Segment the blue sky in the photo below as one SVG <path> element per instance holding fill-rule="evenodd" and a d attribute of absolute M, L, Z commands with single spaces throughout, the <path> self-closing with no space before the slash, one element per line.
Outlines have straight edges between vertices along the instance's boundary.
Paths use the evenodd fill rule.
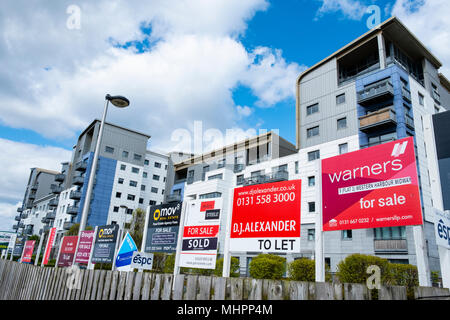
<path fill-rule="evenodd" d="M 367 31 L 368 6 L 375 4 L 380 10 L 382 22 L 394 14 L 444 63 L 442 70 L 449 78 L 450 52 L 450 7 L 447 0 L 150 0 L 83 0 L 75 1 L 6 0 L 0 9 L 0 59 L 3 63 L 0 73 L 0 146 L 3 151 L 0 161 L 0 230 L 10 227 L 23 195 L 30 168 L 35 166 L 59 171 L 61 162 L 70 160 L 72 148 L 79 134 L 95 118 L 100 118 L 106 93 L 124 95 L 131 100 L 130 108 L 122 110 L 110 108 L 107 119 L 111 122 L 151 134 L 149 148 L 158 151 L 183 150 L 192 152 L 192 141 L 176 140 L 177 136 L 192 132 L 195 121 L 202 121 L 203 131 L 214 129 L 224 134 L 230 128 L 237 134 L 246 136 L 258 133 L 259 129 L 277 129 L 282 137 L 295 144 L 295 80 L 302 71 L 318 62 Z M 221 140 L 208 144 L 205 149 L 220 145 Z"/>

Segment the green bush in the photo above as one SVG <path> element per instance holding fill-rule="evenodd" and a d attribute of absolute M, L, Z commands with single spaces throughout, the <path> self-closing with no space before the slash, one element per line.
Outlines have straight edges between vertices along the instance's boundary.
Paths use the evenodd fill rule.
<path fill-rule="evenodd" d="M 251 277 L 257 279 L 281 279 L 285 271 L 285 263 L 286 259 L 276 255 L 268 254 L 260 254 L 252 259 L 249 265 L 249 272 Z"/>
<path fill-rule="evenodd" d="M 55 267 L 56 261 L 56 259 L 50 259 L 52 260 L 48 260 L 48 263 L 44 266 L 47 267 Z"/>
<path fill-rule="evenodd" d="M 112 263 L 96 263 L 94 266 L 94 270 L 112 270 Z"/>
<path fill-rule="evenodd" d="M 239 268 L 240 270 L 240 263 L 238 258 L 236 257 L 231 257 L 230 272 L 230 277 L 239 277 L 240 275 Z M 223 272 L 223 262 L 224 260 L 225 259 L 221 258 L 216 260 L 216 268 L 214 271 L 214 275 L 220 277 L 222 276 Z"/>
<path fill-rule="evenodd" d="M 291 280 L 298 281 L 302 281 L 315 282 L 315 261 L 305 258 L 300 258 L 288 264 L 289 275 Z"/>
<path fill-rule="evenodd" d="M 418 276 L 418 272 L 417 267 L 409 264 L 396 264 L 390 263 L 389 268 L 390 266 L 390 271 L 392 280 L 391 284 L 394 285 L 405 286 L 407 289 L 407 295 L 408 299 L 414 299 L 414 287 L 419 286 Z"/>
<path fill-rule="evenodd" d="M 353 254 L 348 256 L 342 261 L 338 265 L 336 274 L 338 278 L 341 283 L 361 283 L 366 284 L 367 278 L 372 275 L 367 273 L 367 268 L 371 265 L 376 265 L 380 267 L 381 273 L 381 284 L 392 284 L 392 274 L 390 271 L 390 264 L 387 259 L 382 258 L 374 256 L 359 254 Z"/>

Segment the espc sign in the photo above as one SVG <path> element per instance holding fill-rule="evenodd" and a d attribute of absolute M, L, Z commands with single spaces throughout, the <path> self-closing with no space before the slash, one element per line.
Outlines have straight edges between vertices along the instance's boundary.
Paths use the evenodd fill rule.
<path fill-rule="evenodd" d="M 251 251 L 264 252 L 300 252 L 301 184 L 301 180 L 293 180 L 280 182 L 236 188 L 234 192 L 233 208 L 230 239 L 230 251 L 239 252 Z"/>
<path fill-rule="evenodd" d="M 323 209 L 323 231 L 386 227 L 413 225 L 419 225 L 423 223 L 422 216 L 413 137 L 407 138 L 383 144 L 322 160 L 322 187 Z"/>
<path fill-rule="evenodd" d="M 450 249 L 450 215 L 449 211 L 445 212 L 435 209 L 435 225 L 436 241 L 437 245 L 438 245 L 445 248 Z"/>
<path fill-rule="evenodd" d="M 135 251 L 133 254 L 131 261 L 130 267 L 133 269 L 151 270 L 152 269 L 153 259 L 153 253 L 146 253 Z"/>

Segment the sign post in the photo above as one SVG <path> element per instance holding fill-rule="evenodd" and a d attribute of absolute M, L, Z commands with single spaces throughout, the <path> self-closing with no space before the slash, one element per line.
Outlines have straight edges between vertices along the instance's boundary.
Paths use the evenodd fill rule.
<path fill-rule="evenodd" d="M 232 219 L 233 201 L 233 197 L 234 193 L 230 191 L 228 206 L 227 220 L 226 227 L 226 234 L 224 252 L 223 269 L 222 276 L 225 277 L 229 277 L 230 275 L 231 258 L 230 245 L 231 223 Z"/>
<path fill-rule="evenodd" d="M 180 260 L 180 255 L 182 243 L 182 235 L 184 227 L 185 221 L 185 217 L 186 207 L 188 206 L 187 201 L 183 201 L 182 206 L 180 221 L 180 229 L 178 233 L 177 242 L 177 243 L 174 266 L 174 274 L 175 278 L 178 274 L 179 276 L 180 266 L 179 268 Z M 175 280 L 173 283 L 174 283 L 175 286 Z"/>
<path fill-rule="evenodd" d="M 93 253 L 94 241 L 97 236 L 98 228 L 98 226 L 95 226 L 95 227 L 92 240 L 91 242 L 91 246 L 89 250 L 88 261 L 87 269 L 89 270 L 93 270 L 95 266 L 95 265 L 92 261 Z"/>
<path fill-rule="evenodd" d="M 36 266 L 38 265 L 38 261 L 39 261 L 40 254 L 42 247 L 44 236 L 46 234 L 42 234 L 40 238 L 40 239 L 36 255 L 36 258 L 34 264 Z"/>
<path fill-rule="evenodd" d="M 322 177 L 321 160 L 317 161 L 316 177 L 317 181 L 316 186 L 316 209 L 317 211 L 315 227 L 315 282 L 325 282 L 325 269 L 324 260 L 323 229 L 322 201 Z"/>
<path fill-rule="evenodd" d="M 119 241 L 121 240 L 122 236 L 122 229 L 119 228 L 118 233 L 118 235 L 115 244 L 114 248 L 114 252 L 112 262 L 112 271 L 116 270 L 116 257 L 118 253 L 119 245 Z"/>

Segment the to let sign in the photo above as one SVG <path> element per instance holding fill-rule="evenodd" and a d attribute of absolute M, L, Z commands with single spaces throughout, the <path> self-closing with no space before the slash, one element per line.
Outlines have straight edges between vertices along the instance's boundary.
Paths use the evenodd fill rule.
<path fill-rule="evenodd" d="M 62 240 L 59 257 L 57 262 L 57 266 L 60 267 L 67 267 L 72 265 L 73 263 L 74 258 L 78 239 L 78 236 L 65 236 Z"/>
<path fill-rule="evenodd" d="M 300 232 L 301 210 L 301 180 L 293 180 L 236 188 L 234 192 L 233 206 L 230 239 L 230 251 L 239 252 L 251 251 L 262 252 L 300 252 Z"/>
<path fill-rule="evenodd" d="M 353 229 L 387 227 L 413 225 L 419 225 L 423 223 L 422 216 L 413 138 L 410 137 L 322 160 L 323 231 L 345 230 Z"/>

